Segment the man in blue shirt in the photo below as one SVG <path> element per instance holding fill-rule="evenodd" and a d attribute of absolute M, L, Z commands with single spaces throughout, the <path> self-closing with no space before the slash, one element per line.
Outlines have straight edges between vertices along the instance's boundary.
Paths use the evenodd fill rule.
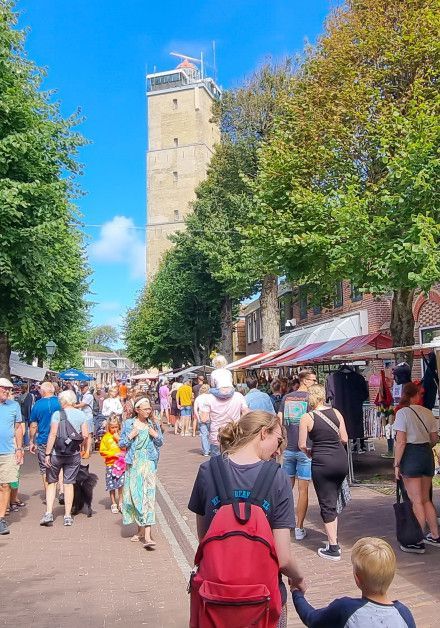
<path fill-rule="evenodd" d="M 274 406 L 268 394 L 257 389 L 258 381 L 255 377 L 248 377 L 246 380 L 246 384 L 249 390 L 245 397 L 246 403 L 250 411 L 251 410 L 261 410 L 269 412 L 275 414 Z"/>
<path fill-rule="evenodd" d="M 23 436 L 22 419 L 20 405 L 14 400 L 10 400 L 10 395 L 14 385 L 6 378 L 0 378 L 0 535 L 4 535 L 9 534 L 9 529 L 4 518 L 10 501 L 10 483 L 18 482 L 18 476 L 19 466 L 23 461 Z"/>
<path fill-rule="evenodd" d="M 46 446 L 48 439 L 50 430 L 52 414 L 56 411 L 60 411 L 61 407 L 57 397 L 55 395 L 55 390 L 54 385 L 50 382 L 44 382 L 40 388 L 41 399 L 36 402 L 32 408 L 30 416 L 30 452 L 37 455 L 39 467 L 42 477 L 44 489 L 47 487 L 46 476 L 47 468 L 45 464 Z"/>

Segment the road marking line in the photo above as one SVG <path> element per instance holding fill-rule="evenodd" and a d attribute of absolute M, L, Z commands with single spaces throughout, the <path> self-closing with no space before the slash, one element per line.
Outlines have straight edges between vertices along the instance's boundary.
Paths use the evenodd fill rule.
<path fill-rule="evenodd" d="M 175 559 L 181 571 L 186 582 L 188 581 L 191 568 L 184 555 L 181 548 L 168 523 L 159 505 L 156 500 L 156 513 L 162 531 L 169 544 Z"/>
<path fill-rule="evenodd" d="M 169 508 L 182 532 L 189 542 L 195 553 L 198 547 L 198 542 L 191 529 L 181 515 L 174 503 L 172 499 L 158 478 L 156 478 L 156 485 L 162 497 Z"/>

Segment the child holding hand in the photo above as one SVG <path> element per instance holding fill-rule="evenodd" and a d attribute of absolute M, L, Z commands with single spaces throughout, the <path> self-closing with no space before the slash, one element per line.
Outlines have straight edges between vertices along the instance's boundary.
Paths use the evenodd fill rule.
<path fill-rule="evenodd" d="M 111 505 L 111 512 L 117 515 L 121 508 L 122 498 L 122 490 L 125 475 L 121 467 L 122 458 L 123 454 L 119 446 L 120 432 L 120 423 L 117 415 L 112 413 L 107 420 L 107 429 L 101 440 L 99 450 L 105 461 L 106 467 L 106 473 L 105 477 L 106 485 L 106 490 L 110 493 Z M 116 490 L 118 494 L 116 499 Z"/>

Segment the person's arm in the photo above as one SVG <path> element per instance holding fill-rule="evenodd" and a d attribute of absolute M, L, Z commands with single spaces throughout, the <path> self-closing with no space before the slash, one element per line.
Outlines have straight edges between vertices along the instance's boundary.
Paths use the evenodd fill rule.
<path fill-rule="evenodd" d="M 311 454 L 307 448 L 307 437 L 308 433 L 312 428 L 312 420 L 311 415 L 307 413 L 302 416 L 300 420 L 299 431 L 298 444 L 298 448 L 307 455 Z"/>
<path fill-rule="evenodd" d="M 366 603 L 363 599 L 355 599 L 343 598 L 335 600 L 328 606 L 320 609 L 313 608 L 305 598 L 303 593 L 298 590 L 292 590 L 292 598 L 294 605 L 299 617 L 305 626 L 312 628 L 327 628 L 330 626 L 340 627 L 345 625 L 350 616 Z"/>
<path fill-rule="evenodd" d="M 29 430 L 29 449 L 30 453 L 34 454 L 36 453 L 36 449 L 35 438 L 37 433 L 38 427 L 38 423 L 34 421 L 30 423 Z"/>
<path fill-rule="evenodd" d="M 198 407 L 197 398 L 194 402 L 193 410 L 194 412 L 194 416 L 197 421 L 200 421 L 200 417 L 198 411 Z"/>
<path fill-rule="evenodd" d="M 46 466 L 50 466 L 50 456 L 53 450 L 57 434 L 58 428 L 58 422 L 52 422 L 51 425 L 47 444 L 46 445 L 46 455 L 45 460 Z"/>
<path fill-rule="evenodd" d="M 432 446 L 435 446 L 439 440 L 438 432 L 437 431 L 435 432 L 431 432 L 430 434 L 430 438 Z"/>
<path fill-rule="evenodd" d="M 407 440 L 406 432 L 398 430 L 396 432 L 396 440 L 394 456 L 394 461 L 395 475 L 396 479 L 400 479 L 400 463 L 406 446 Z"/>
<path fill-rule="evenodd" d="M 154 445 L 158 448 L 162 446 L 163 444 L 163 437 L 162 432 L 160 427 L 157 423 L 156 425 L 156 429 L 149 427 L 149 433 L 153 440 Z"/>
<path fill-rule="evenodd" d="M 197 514 L 196 517 L 197 534 L 199 542 L 201 542 L 205 534 L 206 534 L 205 523 L 204 517 L 201 515 Z"/>
<path fill-rule="evenodd" d="M 304 579 L 302 574 L 291 552 L 291 547 L 290 528 L 281 528 L 279 529 L 273 529 L 273 533 L 279 566 L 280 571 L 289 578 L 294 586 L 302 591 L 306 590 Z"/>
<path fill-rule="evenodd" d="M 16 463 L 20 465 L 23 463 L 24 456 L 23 445 L 23 428 L 24 424 L 20 420 L 15 423 L 15 441 L 16 449 L 15 453 Z"/>
<path fill-rule="evenodd" d="M 176 404 L 178 409 L 180 410 L 181 408 L 180 401 L 180 397 L 179 393 L 180 389 L 179 389 L 176 394 Z"/>
<path fill-rule="evenodd" d="M 341 442 L 345 445 L 348 441 L 348 436 L 346 428 L 345 421 L 343 416 L 339 411 L 335 409 L 335 413 L 340 422 L 339 429 L 340 438 Z"/>

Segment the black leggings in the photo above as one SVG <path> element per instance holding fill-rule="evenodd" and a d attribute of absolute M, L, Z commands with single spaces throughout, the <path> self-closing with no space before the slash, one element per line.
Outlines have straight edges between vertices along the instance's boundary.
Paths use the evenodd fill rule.
<path fill-rule="evenodd" d="M 337 456 L 323 456 L 322 459 L 312 460 L 312 478 L 320 507 L 322 519 L 324 523 L 329 523 L 334 521 L 337 516 L 336 508 L 338 495 L 341 485 L 348 472 L 348 464 L 345 455 L 343 457 Z"/>

